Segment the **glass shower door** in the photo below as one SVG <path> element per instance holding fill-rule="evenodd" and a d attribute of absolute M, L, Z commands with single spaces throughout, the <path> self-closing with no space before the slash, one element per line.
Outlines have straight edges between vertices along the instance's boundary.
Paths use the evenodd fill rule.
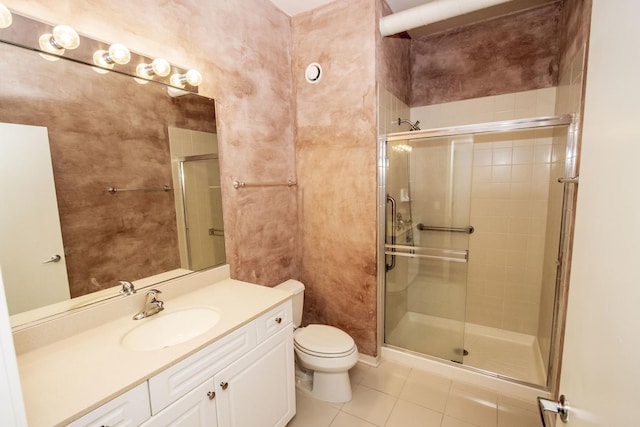
<path fill-rule="evenodd" d="M 214 155 L 202 155 L 184 159 L 180 164 L 181 170 L 184 216 L 187 243 L 188 259 L 188 268 L 192 270 L 198 270 L 224 264 L 226 262 L 224 240 L 224 234 L 222 216 L 222 205 L 218 157 Z"/>
<path fill-rule="evenodd" d="M 387 142 L 386 155 L 387 160 L 386 183 L 387 200 L 385 253 L 386 257 L 385 296 L 385 343 L 413 351 L 461 363 L 464 353 L 464 331 L 469 235 L 474 229 L 469 225 L 472 163 L 473 159 L 473 139 L 469 136 L 458 136 Z"/>

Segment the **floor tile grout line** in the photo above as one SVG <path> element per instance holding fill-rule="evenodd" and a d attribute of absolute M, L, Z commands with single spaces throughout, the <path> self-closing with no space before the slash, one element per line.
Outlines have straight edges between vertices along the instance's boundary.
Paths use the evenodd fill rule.
<path fill-rule="evenodd" d="M 396 396 L 394 404 L 381 427 L 382 427 L 386 426 L 395 408 L 400 400 L 400 398 Z"/>
<path fill-rule="evenodd" d="M 330 421 L 327 427 L 331 427 L 331 426 L 334 422 L 342 410 L 340 409 L 338 409 L 336 413 Z"/>

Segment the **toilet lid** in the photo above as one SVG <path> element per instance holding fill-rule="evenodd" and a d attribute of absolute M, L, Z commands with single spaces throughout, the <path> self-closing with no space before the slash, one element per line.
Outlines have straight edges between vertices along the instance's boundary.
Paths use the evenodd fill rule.
<path fill-rule="evenodd" d="M 341 354 L 347 354 L 353 351 L 355 345 L 354 341 L 348 334 L 341 330 L 332 326 L 312 324 L 298 330 L 295 335 L 294 339 L 294 343 L 296 347 L 306 352 L 312 353 L 332 355 Z"/>

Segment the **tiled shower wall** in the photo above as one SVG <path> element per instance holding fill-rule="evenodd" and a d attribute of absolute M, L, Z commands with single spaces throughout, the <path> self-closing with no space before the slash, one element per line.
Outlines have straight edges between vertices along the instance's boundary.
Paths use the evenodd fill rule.
<path fill-rule="evenodd" d="M 470 253 L 466 311 L 466 322 L 537 335 L 547 210 L 547 196 L 550 178 L 552 135 L 549 131 L 539 131 L 531 138 L 532 132 L 475 137 L 471 205 L 471 223 L 477 231 L 470 237 Z M 422 129 L 548 115 L 554 115 L 555 88 L 536 90 L 416 108 L 411 110 L 411 120 L 421 120 Z"/>

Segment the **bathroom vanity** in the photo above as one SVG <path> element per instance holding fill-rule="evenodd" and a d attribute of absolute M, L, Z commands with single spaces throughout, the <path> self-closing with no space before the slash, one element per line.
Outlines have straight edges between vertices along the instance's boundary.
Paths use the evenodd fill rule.
<path fill-rule="evenodd" d="M 31 342 L 53 330 L 66 329 L 69 319 L 56 319 L 15 334 L 19 368 L 29 426 L 71 425 L 77 426 L 141 425 L 146 426 L 285 426 L 295 413 L 292 310 L 290 295 L 281 291 L 221 277 L 219 268 L 217 273 L 203 272 L 158 286 L 166 310 L 142 320 L 132 320 L 135 312 L 116 305 L 141 307 L 146 291 L 75 314 L 75 324 L 83 318 L 96 324 L 96 318 L 103 318 L 105 323 L 80 331 L 41 346 Z M 195 310 L 214 310 L 218 316 L 210 328 L 194 325 L 205 331 L 184 341 L 163 321 L 163 317 L 179 315 L 171 324 L 180 326 L 180 312 L 189 313 Z M 123 339 L 137 327 L 152 338 L 132 344 Z"/>

